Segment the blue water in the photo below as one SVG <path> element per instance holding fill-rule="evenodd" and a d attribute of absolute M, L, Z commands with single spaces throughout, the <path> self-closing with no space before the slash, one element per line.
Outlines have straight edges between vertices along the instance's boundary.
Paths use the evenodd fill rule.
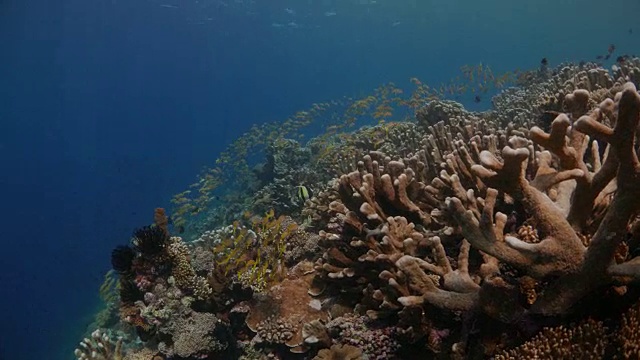
<path fill-rule="evenodd" d="M 492 65 L 494 72 L 537 67 L 543 56 L 553 65 L 567 60 L 591 60 L 614 42 L 618 53 L 640 54 L 640 4 L 637 0 L 583 1 L 576 0 L 492 1 L 490 7 L 479 1 L 425 0 L 246 1 L 236 0 L 3 0 L 0 4 L 0 144 L 2 224 L 0 323 L 0 360 L 43 359 L 72 359 L 72 352 L 98 304 L 97 290 L 109 265 L 110 249 L 127 241 L 134 228 L 151 222 L 153 207 L 167 206 L 171 195 L 184 190 L 203 166 L 211 164 L 224 147 L 254 124 L 281 119 L 316 102 L 367 93 L 388 80 L 405 85 L 412 76 L 436 85 L 458 75 L 460 65 L 481 63 Z"/>

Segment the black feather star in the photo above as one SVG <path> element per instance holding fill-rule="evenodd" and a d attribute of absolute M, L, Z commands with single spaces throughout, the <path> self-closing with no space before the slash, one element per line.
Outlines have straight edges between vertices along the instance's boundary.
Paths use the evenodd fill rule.
<path fill-rule="evenodd" d="M 131 247 L 127 246 L 118 246 L 111 252 L 111 263 L 114 270 L 121 274 L 128 273 L 131 269 L 133 261 L 137 253 Z"/>
<path fill-rule="evenodd" d="M 119 290 L 120 298 L 122 302 L 128 304 L 132 304 L 144 298 L 144 294 L 136 285 L 133 281 L 129 280 L 121 279 L 120 284 Z"/>
<path fill-rule="evenodd" d="M 135 249 L 144 255 L 156 255 L 163 251 L 169 241 L 169 237 L 161 227 L 155 226 L 146 226 L 134 231 L 133 238 L 133 244 Z"/>

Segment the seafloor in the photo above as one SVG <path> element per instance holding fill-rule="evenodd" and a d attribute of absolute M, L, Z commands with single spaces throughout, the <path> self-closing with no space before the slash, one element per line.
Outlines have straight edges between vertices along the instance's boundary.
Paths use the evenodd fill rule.
<path fill-rule="evenodd" d="M 640 165 L 638 153 L 640 58 L 624 57 L 610 71 L 594 63 L 567 64 L 520 73 L 510 79 L 471 69 L 464 70 L 497 86 L 490 111 L 470 112 L 457 102 L 441 99 L 443 94 L 469 90 L 463 86 L 431 88 L 414 79 L 417 90 L 407 97 L 396 87 L 383 87 L 370 96 L 344 105 L 343 117 L 321 118 L 330 106 L 322 103 L 283 122 L 256 128 L 237 140 L 190 189 L 174 197 L 174 210 L 156 209 L 152 225 L 142 227 L 112 253 L 113 270 L 107 274 L 100 293 L 106 304 L 76 351 L 77 359 L 111 360 L 212 359 L 640 359 L 640 218 Z M 314 116 L 331 123 L 322 135 L 303 142 L 298 137 Z M 379 125 L 357 128 L 357 118 L 377 119 Z M 412 116 L 393 121 L 399 108 Z"/>

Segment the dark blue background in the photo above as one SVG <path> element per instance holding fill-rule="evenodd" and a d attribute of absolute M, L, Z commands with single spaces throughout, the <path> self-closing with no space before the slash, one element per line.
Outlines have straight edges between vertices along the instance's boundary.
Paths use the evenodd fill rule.
<path fill-rule="evenodd" d="M 171 195 L 185 189 L 203 165 L 211 164 L 223 147 L 255 123 L 281 119 L 316 102 L 365 93 L 388 80 L 404 85 L 411 76 L 436 84 L 458 75 L 459 66 L 484 62 L 498 71 L 536 67 L 544 55 L 552 65 L 565 60 L 592 59 L 614 42 L 620 53 L 638 53 L 640 26 L 629 34 L 640 13 L 640 3 L 634 0 L 588 1 L 548 0 L 517 3 L 511 0 L 494 1 L 491 8 L 481 7 L 480 1 L 419 1 L 381 0 L 371 6 L 348 1 L 325 2 L 263 1 L 249 9 L 235 2 L 182 0 L 171 2 L 135 0 L 3 0 L 0 4 L 0 164 L 1 248 L 0 253 L 0 359 L 72 359 L 71 353 L 97 305 L 97 292 L 114 246 L 126 242 L 133 228 L 151 222 L 153 207 L 167 205 Z M 325 11 L 335 11 L 337 16 L 324 16 Z M 295 16 L 283 9 L 293 8 Z"/>

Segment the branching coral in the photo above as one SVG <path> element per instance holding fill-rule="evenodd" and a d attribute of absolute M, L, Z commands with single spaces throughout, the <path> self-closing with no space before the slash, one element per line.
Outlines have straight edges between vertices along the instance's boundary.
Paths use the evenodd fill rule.
<path fill-rule="evenodd" d="M 628 83 L 617 96 L 615 103 L 609 100 L 602 103 L 599 108 L 577 120 L 573 129 L 608 143 L 610 150 L 601 167 L 596 157 L 594 172 L 590 172 L 582 161 L 588 142 L 584 136 L 572 143 L 565 133 L 569 125 L 568 118 L 562 115 L 555 119 L 550 133 L 546 134 L 538 129 L 532 129 L 533 139 L 545 146 L 559 158 L 561 169 L 542 181 L 541 174 L 531 181 L 526 180 L 525 174 L 529 150 L 508 148 L 502 150 L 503 162 L 488 153 L 483 154 L 483 164 L 472 169 L 490 188 L 484 200 L 484 208 L 480 216 L 464 208 L 461 199 L 452 198 L 448 201 L 449 209 L 453 211 L 465 237 L 472 245 L 503 262 L 513 265 L 540 279 L 552 276 L 556 278 L 532 306 L 532 312 L 555 314 L 565 312 L 577 301 L 593 290 L 612 282 L 609 271 L 618 247 L 628 232 L 628 227 L 639 209 L 637 198 L 640 193 L 640 170 L 635 147 L 636 131 L 640 109 L 640 98 L 633 84 Z M 503 237 L 500 233 L 506 222 L 506 215 L 499 213 L 493 218 L 494 206 L 498 190 L 506 193 L 521 203 L 534 218 L 539 231 L 544 234 L 543 240 L 535 244 L 526 243 L 515 237 Z M 615 175 L 616 190 L 605 214 L 591 238 L 589 246 L 585 249 L 580 236 L 589 208 Z M 545 192 L 550 186 L 568 179 L 576 179 L 575 189 L 567 217 L 563 216 L 562 204 L 554 203 Z M 611 128 L 603 124 L 605 116 L 616 126 Z M 630 263 L 611 267 L 614 272 L 621 267 L 628 267 Z M 625 274 L 633 276 L 638 272 L 634 269 Z M 558 193 L 558 197 L 570 195 Z"/>
<path fill-rule="evenodd" d="M 327 250 L 315 267 L 328 284 L 341 283 L 356 295 L 359 310 L 366 310 L 370 316 L 377 317 L 386 312 L 428 304 L 454 311 L 480 311 L 502 322 L 515 323 L 528 314 L 556 315 L 570 313 L 578 301 L 607 286 L 626 284 L 639 276 L 640 261 L 628 258 L 628 234 L 633 234 L 640 206 L 635 200 L 640 193 L 640 174 L 636 143 L 640 98 L 633 84 L 627 84 L 598 94 L 620 90 L 613 99 L 607 99 L 591 110 L 594 97 L 587 90 L 577 90 L 563 96 L 566 111 L 557 116 L 547 132 L 541 128 L 496 130 L 481 122 L 475 125 L 465 122 L 465 115 L 448 125 L 440 124 L 430 127 L 424 143 L 429 149 L 407 158 L 394 160 L 376 151 L 363 158 L 358 171 L 341 177 L 338 189 L 340 200 L 332 202 L 329 209 L 335 215 L 326 232 L 320 233 Z"/>
<path fill-rule="evenodd" d="M 105 334 L 103 334 L 100 330 L 96 330 L 91 334 L 90 338 L 86 338 L 81 342 L 79 347 L 75 350 L 74 354 L 78 360 L 122 360 L 123 358 L 122 340 L 120 339 L 114 342 Z"/>
<path fill-rule="evenodd" d="M 426 149 L 407 159 L 394 160 L 378 152 L 372 152 L 359 163 L 360 170 L 341 177 L 338 188 L 340 200 L 330 204 L 329 209 L 335 215 L 326 232 L 321 232 L 327 251 L 317 264 L 317 270 L 328 277 L 344 283 L 341 288 L 361 293 L 367 283 L 369 303 L 386 310 L 399 310 L 403 305 L 421 303 L 414 296 L 423 296 L 422 286 L 438 287 L 441 277 L 446 285 L 472 294 L 454 307 L 470 307 L 478 287 L 465 268 L 468 261 L 468 245 L 461 248 L 457 271 L 453 268 L 444 246 L 455 247 L 461 239 L 450 225 L 452 219 L 444 211 L 446 196 L 466 196 L 465 186 L 484 189 L 470 174 L 470 167 L 479 160 L 480 148 L 494 149 L 506 136 L 487 136 L 483 139 L 476 135 L 476 130 L 488 124 L 462 122 L 454 127 L 439 123 L 431 128 L 425 142 Z M 425 268 L 429 273 L 422 284 L 411 283 L 415 278 L 407 278 L 406 269 Z M 439 163 L 454 176 L 442 173 L 429 183 Z M 451 129 L 459 128 L 465 132 L 456 139 L 451 134 Z M 470 149 L 460 139 L 471 139 Z M 438 136 L 442 132 L 449 136 Z"/>
<path fill-rule="evenodd" d="M 585 320 L 577 324 L 570 324 L 566 326 L 547 327 L 531 339 L 518 347 L 497 354 L 496 360 L 504 360 L 528 358 L 556 360 L 554 359 L 636 359 L 640 354 L 640 328 L 639 307 L 640 303 L 636 303 L 623 314 L 621 318 L 610 321 L 610 325 L 606 325 L 601 321 L 590 319 Z"/>
<path fill-rule="evenodd" d="M 500 354 L 496 356 L 496 360 L 536 359 L 560 360 L 579 359 L 603 359 L 607 345 L 606 330 L 601 323 L 591 320 L 575 326 L 567 328 L 562 326 L 554 328 L 546 328 L 532 339 L 518 348 L 510 351 L 505 354 Z"/>
<path fill-rule="evenodd" d="M 610 95 L 609 89 L 614 85 L 614 79 L 619 77 L 612 77 L 605 69 L 594 63 L 560 65 L 550 71 L 531 71 L 520 74 L 518 81 L 519 87 L 510 88 L 503 91 L 492 99 L 494 109 L 490 112 L 489 117 L 504 125 L 512 123 L 522 126 L 530 127 L 536 125 L 536 119 L 551 122 L 557 113 L 570 110 L 567 106 L 565 97 L 576 90 L 581 89 L 585 90 L 590 96 L 590 105 L 595 105 Z"/>

